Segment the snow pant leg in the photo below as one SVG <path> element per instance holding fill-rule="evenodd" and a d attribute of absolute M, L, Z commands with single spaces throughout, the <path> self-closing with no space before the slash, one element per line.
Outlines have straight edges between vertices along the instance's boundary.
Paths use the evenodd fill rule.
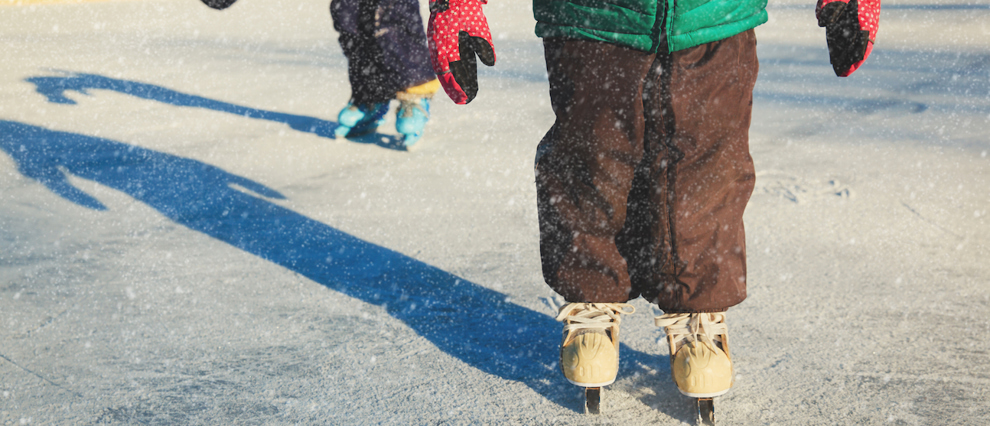
<path fill-rule="evenodd" d="M 630 280 L 625 259 L 619 252 L 614 240 L 626 221 L 626 203 L 635 169 L 643 154 L 644 114 L 642 97 L 644 81 L 655 55 L 606 43 L 548 38 L 544 42 L 552 106 L 557 119 L 538 147 L 536 173 L 542 266 L 545 281 L 569 302 L 624 302 L 630 299 Z"/>
<path fill-rule="evenodd" d="M 755 35 L 750 31 L 727 39 L 679 52 L 654 55 L 604 43 L 549 39 L 544 40 L 553 108 L 558 119 L 539 145 L 536 169 L 543 269 L 545 281 L 569 302 L 620 302 L 642 295 L 669 312 L 723 311 L 745 299 L 745 246 L 741 215 L 752 191 L 754 176 L 748 145 L 752 92 L 756 76 Z"/>
<path fill-rule="evenodd" d="M 389 71 L 393 77 L 397 91 L 431 81 L 437 78 L 431 64 L 424 26 L 419 10 L 418 0 L 379 0 L 384 4 L 388 2 L 388 6 L 380 7 L 380 21 L 376 35 L 377 43 L 383 51 L 384 65 Z"/>
<path fill-rule="evenodd" d="M 339 42 L 348 60 L 348 73 L 352 91 L 352 100 L 359 104 L 384 102 L 394 98 L 397 91 L 432 80 L 435 76 L 430 65 L 424 29 L 417 0 L 332 0 L 330 7 L 335 29 L 340 35 Z"/>
<path fill-rule="evenodd" d="M 646 90 L 647 132 L 645 141 L 647 153 L 639 168 L 630 200 L 630 218 L 619 238 L 620 250 L 629 259 L 633 294 L 639 293 L 666 312 L 718 312 L 742 302 L 746 296 L 746 262 L 743 214 L 755 184 L 754 167 L 748 144 L 753 92 L 758 72 L 755 31 L 750 30 L 725 39 L 669 54 L 659 54 Z"/>

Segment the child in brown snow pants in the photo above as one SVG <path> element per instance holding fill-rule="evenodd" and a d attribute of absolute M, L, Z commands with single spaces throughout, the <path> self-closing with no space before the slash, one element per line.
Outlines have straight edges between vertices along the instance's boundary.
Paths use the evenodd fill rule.
<path fill-rule="evenodd" d="M 538 147 L 536 170 L 543 274 L 547 283 L 569 303 L 560 310 L 558 319 L 565 322 L 560 364 L 568 381 L 591 390 L 614 382 L 618 366 L 618 338 L 620 315 L 634 312 L 628 301 L 641 295 L 665 311 L 655 322 L 667 331 L 674 380 L 683 394 L 706 399 L 728 392 L 733 378 L 724 311 L 746 299 L 746 270 L 743 213 L 754 187 L 754 168 L 748 145 L 753 90 L 758 71 L 754 30 L 749 30 L 730 37 L 672 53 L 650 53 L 609 43 L 559 38 L 544 39 L 552 105 L 557 119 Z M 589 391 L 589 409 L 596 412 L 598 393 Z"/>

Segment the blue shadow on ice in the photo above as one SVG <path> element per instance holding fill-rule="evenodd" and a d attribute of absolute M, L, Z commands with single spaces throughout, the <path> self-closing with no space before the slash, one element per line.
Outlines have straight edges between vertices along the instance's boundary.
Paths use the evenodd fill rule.
<path fill-rule="evenodd" d="M 200 108 L 242 116 L 248 118 L 272 121 L 287 124 L 293 129 L 326 138 L 335 138 L 334 133 L 337 123 L 312 117 L 262 110 L 184 93 L 155 85 L 92 74 L 65 72 L 63 76 L 42 76 L 25 78 L 25 81 L 34 84 L 37 92 L 45 96 L 49 102 L 73 105 L 77 102 L 66 96 L 65 92 L 73 91 L 90 96 L 89 90 L 95 89 L 112 91 L 175 106 Z M 358 143 L 375 144 L 389 149 L 404 150 L 398 139 L 392 136 L 375 133 L 360 138 L 348 139 Z"/>
<path fill-rule="evenodd" d="M 35 126 L 0 120 L 0 148 L 13 158 L 21 174 L 39 182 L 59 196 L 89 209 L 106 210 L 104 205 L 68 182 L 67 173 L 123 192 L 153 208 L 175 222 L 291 270 L 329 288 L 378 306 L 444 351 L 478 370 L 504 379 L 522 382 L 556 404 L 578 410 L 583 402 L 572 385 L 565 383 L 556 367 L 560 326 L 549 316 L 509 302 L 506 295 L 481 286 L 397 252 L 360 239 L 266 200 L 284 198 L 280 193 L 257 182 L 227 172 L 209 164 L 106 139 L 51 130 Z M 663 365 L 657 358 L 624 346 L 624 370 L 638 370 L 635 365 Z"/>

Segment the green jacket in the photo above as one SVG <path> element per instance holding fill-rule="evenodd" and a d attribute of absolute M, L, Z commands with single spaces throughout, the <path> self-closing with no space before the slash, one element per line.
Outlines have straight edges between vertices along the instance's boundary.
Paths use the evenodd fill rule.
<path fill-rule="evenodd" d="M 534 16 L 537 20 L 536 33 L 538 37 L 560 37 L 609 42 L 648 52 L 660 51 L 661 33 L 666 34 L 667 51 L 672 52 L 726 38 L 753 28 L 767 21 L 766 0 L 533 0 Z"/>

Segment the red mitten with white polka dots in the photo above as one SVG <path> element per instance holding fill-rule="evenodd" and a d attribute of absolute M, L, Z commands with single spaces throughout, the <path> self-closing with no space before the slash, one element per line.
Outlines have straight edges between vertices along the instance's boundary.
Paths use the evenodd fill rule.
<path fill-rule="evenodd" d="M 871 53 L 878 30 L 880 10 L 880 0 L 818 0 L 816 15 L 820 27 L 826 27 L 826 36 L 831 62 L 836 75 L 843 77 L 850 75 L 859 68 Z"/>
<path fill-rule="evenodd" d="M 448 96 L 457 104 L 465 104 L 474 99 L 478 90 L 476 55 L 486 66 L 493 66 L 496 60 L 489 27 L 486 18 L 482 12 L 482 4 L 486 4 L 488 0 L 431 0 L 430 5 L 431 14 L 428 26 L 428 37 L 432 66 Z"/>

